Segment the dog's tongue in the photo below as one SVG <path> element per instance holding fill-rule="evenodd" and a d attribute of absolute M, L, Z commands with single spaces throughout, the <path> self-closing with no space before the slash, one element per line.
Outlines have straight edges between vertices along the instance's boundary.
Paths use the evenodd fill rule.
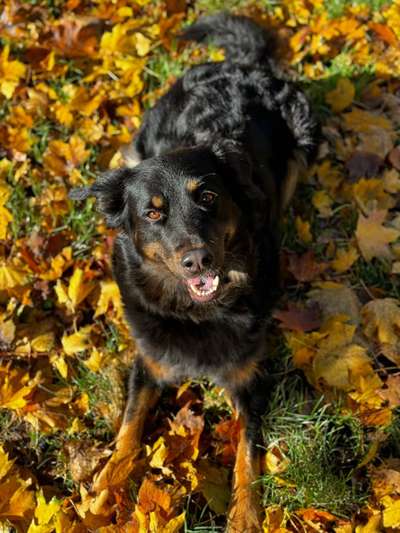
<path fill-rule="evenodd" d="M 191 285 L 203 290 L 206 291 L 212 288 L 213 282 L 215 277 L 209 274 L 205 275 L 197 276 L 189 279 L 188 281 Z"/>
<path fill-rule="evenodd" d="M 207 302 L 211 300 L 215 297 L 219 283 L 219 276 L 211 273 L 207 273 L 195 276 L 186 280 L 190 295 L 193 300 L 199 302 Z"/>

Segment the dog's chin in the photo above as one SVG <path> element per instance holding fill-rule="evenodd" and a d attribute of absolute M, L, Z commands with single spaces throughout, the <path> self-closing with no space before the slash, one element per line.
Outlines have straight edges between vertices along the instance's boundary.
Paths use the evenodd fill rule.
<path fill-rule="evenodd" d="M 189 295 L 193 302 L 202 303 L 200 304 L 211 302 L 217 298 L 220 288 L 220 277 L 214 272 L 211 271 L 204 273 L 185 280 Z"/>

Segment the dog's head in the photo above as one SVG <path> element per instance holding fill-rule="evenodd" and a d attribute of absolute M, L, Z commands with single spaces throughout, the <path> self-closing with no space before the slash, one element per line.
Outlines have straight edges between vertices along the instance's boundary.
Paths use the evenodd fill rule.
<path fill-rule="evenodd" d="M 263 194 L 251 181 L 251 169 L 248 160 L 239 151 L 218 147 L 210 148 L 196 147 L 176 151 L 165 155 L 144 160 L 133 168 L 122 168 L 103 174 L 91 187 L 73 190 L 70 196 L 75 199 L 83 199 L 91 195 L 96 197 L 99 209 L 109 226 L 121 228 L 129 237 L 143 268 L 160 273 L 178 286 L 181 293 L 184 286 L 188 301 L 202 304 L 215 301 L 232 286 L 248 283 L 249 243 L 253 227 L 263 215 Z"/>

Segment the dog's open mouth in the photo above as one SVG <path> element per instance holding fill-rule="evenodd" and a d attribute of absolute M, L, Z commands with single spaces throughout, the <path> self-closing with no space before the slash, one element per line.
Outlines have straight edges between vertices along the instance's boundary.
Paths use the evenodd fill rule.
<path fill-rule="evenodd" d="M 220 280 L 219 276 L 215 274 L 209 272 L 186 280 L 190 295 L 192 299 L 197 302 L 207 302 L 212 300 L 215 296 L 217 292 Z"/>

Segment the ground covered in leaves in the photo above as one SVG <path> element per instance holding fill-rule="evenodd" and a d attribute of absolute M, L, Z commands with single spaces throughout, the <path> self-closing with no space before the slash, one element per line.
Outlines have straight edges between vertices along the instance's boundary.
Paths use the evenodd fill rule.
<path fill-rule="evenodd" d="M 122 318 L 118 292 L 110 273 L 110 245 L 114 236 L 95 214 L 93 200 L 76 206 L 67 199 L 69 188 L 90 183 L 97 172 L 120 164 L 119 148 L 131 140 L 143 114 L 187 66 L 208 59 L 221 60 L 221 50 L 176 44 L 175 33 L 200 15 L 228 7 L 275 28 L 282 42 L 280 49 L 285 68 L 307 91 L 321 120 L 322 137 L 317 160 L 302 182 L 287 218 L 282 251 L 283 295 L 270 326 L 271 371 L 276 377 L 269 413 L 265 417 L 264 473 L 260 483 L 265 509 L 264 532 L 323 531 L 368 533 L 400 530 L 400 299 L 400 146 L 398 142 L 400 123 L 400 2 L 327 0 L 237 1 L 200 0 L 189 5 L 183 0 L 92 0 L 6 0 L 0 19 L 0 352 L 0 531 L 59 532 L 133 532 L 222 531 L 229 492 L 229 478 L 235 451 L 237 426 L 221 391 L 204 382 L 187 383 L 166 393 L 146 423 L 143 453 L 128 481 L 123 464 L 115 473 L 115 483 L 96 496 L 90 492 L 91 480 L 110 455 L 124 405 L 125 378 L 136 349 Z"/>

